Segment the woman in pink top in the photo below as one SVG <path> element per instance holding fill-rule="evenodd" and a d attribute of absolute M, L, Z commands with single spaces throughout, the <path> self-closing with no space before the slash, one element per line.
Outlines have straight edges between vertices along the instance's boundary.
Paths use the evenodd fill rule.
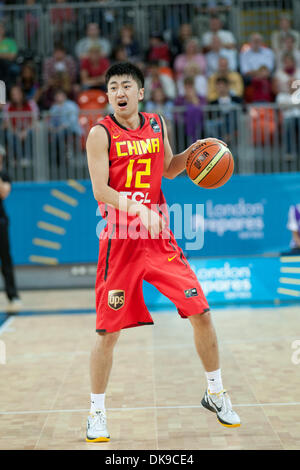
<path fill-rule="evenodd" d="M 192 65 L 193 67 L 198 66 L 198 75 L 205 75 L 206 71 L 206 63 L 205 56 L 199 52 L 199 44 L 197 38 L 192 38 L 186 42 L 185 53 L 177 56 L 174 63 L 174 67 L 176 75 L 176 79 L 182 79 L 186 74 L 186 70 Z"/>

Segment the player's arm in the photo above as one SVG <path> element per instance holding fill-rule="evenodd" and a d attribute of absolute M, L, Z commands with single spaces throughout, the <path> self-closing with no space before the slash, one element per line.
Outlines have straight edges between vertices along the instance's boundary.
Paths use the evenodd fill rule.
<path fill-rule="evenodd" d="M 221 144 L 227 145 L 223 141 L 213 138 L 209 138 L 201 140 L 196 141 L 183 152 L 179 154 L 173 155 L 173 153 L 168 139 L 167 128 L 166 124 L 163 118 L 161 117 L 163 123 L 164 131 L 164 169 L 163 176 L 167 178 L 172 179 L 176 177 L 176 176 L 184 171 L 186 167 L 186 162 L 189 155 L 192 147 L 197 143 L 201 144 L 203 142 L 208 140 L 223 143 Z"/>
<path fill-rule="evenodd" d="M 297 246 L 297 248 L 300 248 L 300 237 L 298 232 L 297 231 L 293 231 L 292 233 L 293 239 Z"/>
<path fill-rule="evenodd" d="M 9 182 L 3 181 L 0 177 L 0 198 L 3 200 L 7 198 L 10 193 L 11 189 L 11 184 Z"/>
<path fill-rule="evenodd" d="M 125 196 L 120 195 L 120 193 L 112 188 L 108 185 L 109 175 L 109 157 L 108 150 L 109 146 L 108 137 L 105 129 L 101 126 L 94 126 L 91 130 L 88 136 L 86 144 L 88 165 L 94 197 L 98 202 L 102 202 L 110 205 L 117 209 L 128 212 L 131 215 L 139 216 L 144 226 L 153 234 L 159 233 L 164 228 L 164 221 L 154 212 L 149 209 L 144 205 L 131 200 Z"/>

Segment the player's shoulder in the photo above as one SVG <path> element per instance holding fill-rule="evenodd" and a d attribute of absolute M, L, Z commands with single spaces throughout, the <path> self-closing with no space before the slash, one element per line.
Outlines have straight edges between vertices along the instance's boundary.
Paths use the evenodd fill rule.
<path fill-rule="evenodd" d="M 108 147 L 110 144 L 110 135 L 106 127 L 102 123 L 97 124 L 90 129 L 87 139 L 87 146 L 92 145 L 97 145 L 102 148 Z"/>

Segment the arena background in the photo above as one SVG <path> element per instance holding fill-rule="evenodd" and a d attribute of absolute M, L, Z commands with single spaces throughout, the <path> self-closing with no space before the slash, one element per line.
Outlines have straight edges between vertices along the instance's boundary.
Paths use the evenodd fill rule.
<path fill-rule="evenodd" d="M 202 380 L 191 354 L 191 340 L 175 316 L 174 306 L 151 285 L 144 283 L 145 301 L 160 327 L 127 330 L 120 343 L 124 353 L 117 363 L 109 394 L 113 432 L 116 437 L 122 427 L 127 430 L 132 418 L 135 438 L 112 441 L 111 449 L 157 448 L 194 449 L 299 449 L 299 400 L 296 367 L 300 362 L 289 359 L 299 340 L 300 258 L 290 251 L 291 233 L 287 227 L 289 207 L 300 203 L 300 109 L 297 83 L 292 91 L 278 89 L 278 51 L 274 50 L 274 68 L 268 76 L 258 77 L 254 87 L 241 72 L 240 54 L 248 50 L 251 33 L 262 34 L 263 47 L 273 48 L 272 33 L 278 29 L 282 15 L 290 19 L 292 29 L 300 36 L 300 0 L 222 0 L 210 1 L 160 0 L 76 2 L 32 1 L 25 2 L 0 1 L 0 19 L 8 37 L 14 39 L 17 49 L 11 64 L 0 62 L 0 79 L 6 84 L 6 102 L 0 105 L 0 142 L 6 149 L 4 165 L 12 180 L 12 191 L 5 203 L 10 222 L 10 239 L 18 286 L 23 304 L 18 316 L 6 313 L 6 299 L 0 278 L 0 363 L 2 378 L 1 416 L 3 427 L 0 448 L 51 449 L 84 447 L 83 436 L 87 410 L 81 408 L 84 400 L 89 398 L 88 357 L 95 316 L 94 289 L 98 250 L 97 228 L 101 220 L 92 192 L 86 161 L 85 142 L 90 128 L 110 112 L 103 87 L 89 90 L 80 73 L 82 63 L 76 55 L 76 46 L 83 37 L 90 22 L 99 25 L 101 36 L 112 46 L 107 58 L 110 64 L 121 58 L 135 61 L 149 77 L 151 65 L 173 80 L 175 96 L 158 103 L 150 96 L 140 108 L 145 111 L 156 109 L 165 116 L 174 153 L 182 151 L 196 139 L 215 136 L 227 141 L 235 160 L 235 173 L 225 186 L 211 191 L 197 188 L 184 173 L 173 181 L 164 179 L 162 188 L 169 204 L 204 204 L 204 246 L 198 250 L 187 249 L 187 237 L 178 241 L 199 279 L 214 312 L 225 364 L 232 384 L 234 402 L 241 408 L 246 425 L 237 438 L 227 430 L 216 431 L 210 421 L 199 420 L 186 409 L 198 407 L 199 398 L 191 384 L 192 379 Z M 209 29 L 211 15 L 218 15 L 225 30 L 230 31 L 236 40 L 233 57 L 243 86 L 239 99 L 226 106 L 208 99 L 209 76 L 201 72 L 198 78 L 191 71 L 194 87 L 197 79 L 205 92 L 187 123 L 188 104 L 179 97 L 175 61 L 181 46 L 178 30 L 182 24 L 190 24 L 192 37 L 199 39 L 199 53 L 207 54 L 200 39 Z M 62 116 L 52 108 L 54 90 L 65 87 L 66 96 L 74 103 L 73 126 L 60 135 L 54 128 Z M 58 44 L 64 54 L 74 59 L 75 77 L 71 85 L 69 74 L 60 63 L 55 78 L 60 84 L 46 83 L 46 59 L 52 58 Z M 33 107 L 21 112 L 10 109 L 12 87 L 17 84 Z M 154 413 L 142 399 L 150 394 L 152 373 L 161 387 L 153 402 Z M 120 30 L 126 25 L 134 42 L 133 49 L 121 46 Z M 192 212 L 187 222 L 190 230 L 203 230 L 202 217 Z M 300 81 L 300 62 L 291 75 L 282 78 L 286 87 L 291 77 Z M 26 132 L 26 137 L 21 143 L 12 135 L 18 126 Z M 159 424 L 155 441 L 150 432 L 153 415 Z M 122 360 L 131 354 L 133 367 L 125 370 Z M 7 362 L 1 360 L 1 346 L 7 346 Z M 178 364 L 184 364 L 185 371 L 178 383 Z M 164 52 L 151 55 L 150 44 Z M 173 396 L 167 391 L 171 383 L 177 383 Z M 289 93 L 294 95 L 294 104 L 284 102 Z M 199 432 L 187 436 L 179 427 Z M 31 78 L 26 82 L 24 69 L 31 69 Z M 298 61 L 300 42 L 293 52 Z M 142 381 L 137 370 L 148 372 Z M 169 61 L 161 57 L 168 50 Z M 146 423 L 139 439 L 142 423 Z"/>
<path fill-rule="evenodd" d="M 294 272 L 292 276 L 283 276 L 285 266 L 279 254 L 288 251 L 291 235 L 286 226 L 289 207 L 298 202 L 300 197 L 299 160 L 299 120 L 291 127 L 289 137 L 295 156 L 288 160 L 282 110 L 274 95 L 272 102 L 249 103 L 244 91 L 244 97 L 224 119 L 218 105 L 211 105 L 208 100 L 202 110 L 203 117 L 194 130 L 194 137 L 216 135 L 225 139 L 230 134 L 229 144 L 235 159 L 235 174 L 228 184 L 215 191 L 199 190 L 184 176 L 177 178 L 176 183 L 164 180 L 163 187 L 169 204 L 200 203 L 205 205 L 205 230 L 204 245 L 201 250 L 189 251 L 185 249 L 186 240 L 179 241 L 187 256 L 194 260 L 201 281 L 210 280 L 209 299 L 212 305 L 216 302 L 265 301 L 297 301 L 300 297 L 297 287 L 298 266 L 293 264 Z M 58 146 L 53 146 L 50 126 L 51 112 L 42 106 L 35 117 L 31 142 L 26 142 L 19 152 L 8 142 L 5 127 L 5 105 L 3 109 L 0 137 L 7 150 L 6 166 L 13 182 L 13 190 L 5 205 L 11 220 L 11 241 L 13 258 L 17 268 L 17 279 L 21 290 L 34 287 L 93 287 L 97 258 L 97 244 L 96 229 L 100 217 L 96 213 L 97 206 L 92 196 L 85 157 L 85 139 L 90 127 L 109 111 L 106 105 L 104 91 L 100 92 L 96 102 L 90 101 L 89 93 L 82 88 L 77 95 L 81 136 L 68 135 L 62 153 Z M 293 18 L 293 28 L 298 29 L 300 3 L 296 1 L 239 1 L 227 2 L 186 2 L 166 1 L 112 2 L 62 3 L 34 2 L 31 6 L 2 4 L 0 12 L 8 36 L 13 37 L 19 47 L 15 62 L 19 74 L 27 63 L 33 67 L 38 86 L 44 86 L 43 64 L 46 57 L 51 56 L 56 43 L 60 40 L 68 54 L 75 56 L 76 43 L 85 35 L 86 26 L 91 22 L 98 23 L 102 35 L 113 45 L 117 43 L 120 28 L 128 24 L 132 26 L 140 51 L 136 63 L 142 63 L 147 76 L 147 52 L 152 31 L 160 32 L 172 52 L 172 42 L 182 22 L 193 25 L 193 36 L 197 36 L 201 25 L 206 25 L 210 14 L 219 14 L 226 29 L 230 30 L 236 39 L 236 51 L 246 48 L 250 34 L 257 31 L 263 34 L 265 46 L 270 46 L 272 33 L 278 26 L 280 15 L 286 14 Z M 184 106 L 179 106 L 176 105 L 166 117 L 174 151 L 182 151 L 192 140 L 192 135 L 187 135 L 184 122 Z M 232 285 L 231 270 L 224 270 L 222 279 L 214 278 L 210 268 L 228 266 L 233 267 L 237 264 L 249 270 L 247 289 L 238 275 Z M 158 293 L 149 297 L 155 305 L 161 299 Z M 269 275 L 264 277 L 260 268 L 262 260 Z M 12 84 L 7 83 L 7 99 Z M 191 228 L 195 226 L 195 219 L 191 216 Z M 267 286 L 263 279 L 273 279 Z M 168 66 L 172 72 L 173 57 Z M 99 105 L 101 109 L 93 110 L 93 106 Z M 16 119 L 23 119 L 17 112 Z M 111 63 L 115 59 L 111 51 Z M 76 80 L 80 87 L 80 76 Z M 232 293 L 233 285 L 237 291 Z"/>

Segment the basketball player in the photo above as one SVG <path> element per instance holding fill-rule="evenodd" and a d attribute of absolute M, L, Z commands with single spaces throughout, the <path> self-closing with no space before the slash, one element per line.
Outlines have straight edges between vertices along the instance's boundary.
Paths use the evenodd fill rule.
<path fill-rule="evenodd" d="M 168 217 L 161 185 L 162 176 L 173 179 L 184 170 L 191 147 L 178 155 L 173 155 L 168 139 L 166 124 L 160 115 L 138 112 L 138 105 L 144 95 L 144 76 L 137 67 L 129 63 L 120 63 L 112 66 L 106 73 L 107 98 L 115 113 L 105 117 L 100 124 L 92 128 L 87 139 L 87 156 L 94 197 L 99 202 L 102 213 L 107 219 L 107 224 L 100 236 L 99 259 L 96 280 L 96 307 L 97 315 L 96 326 L 97 338 L 91 354 L 90 364 L 91 380 L 91 407 L 87 422 L 87 442 L 110 441 L 106 423 L 105 393 L 112 365 L 114 347 L 122 329 L 154 323 L 143 299 L 142 285 L 143 279 L 154 285 L 175 304 L 181 317 L 189 319 L 194 329 L 195 346 L 206 372 L 208 387 L 201 402 L 204 407 L 216 414 L 220 423 L 229 427 L 240 426 L 240 419 L 233 409 L 228 395 L 223 388 L 219 361 L 217 340 L 207 302 L 200 285 L 168 226 Z"/>

